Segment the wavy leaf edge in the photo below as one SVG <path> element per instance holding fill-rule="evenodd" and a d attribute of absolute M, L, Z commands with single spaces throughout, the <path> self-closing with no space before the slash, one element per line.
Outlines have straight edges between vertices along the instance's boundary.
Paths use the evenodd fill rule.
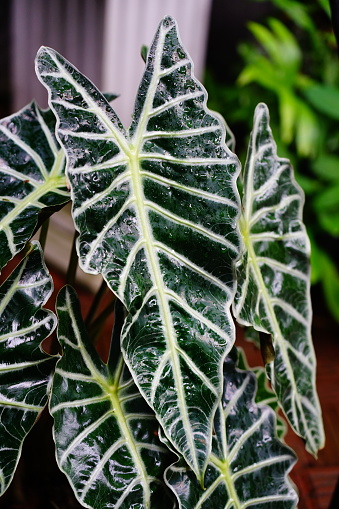
<path fill-rule="evenodd" d="M 243 252 L 235 265 L 238 282 L 237 291 L 233 305 L 234 316 L 241 325 L 253 327 L 257 331 L 271 334 L 276 357 L 273 361 L 266 364 L 266 372 L 278 397 L 279 404 L 295 432 L 306 440 L 306 450 L 317 456 L 317 450 L 323 448 L 325 440 L 319 400 L 316 391 L 316 359 L 311 336 L 311 326 L 312 312 L 310 292 L 310 245 L 305 226 L 302 221 L 302 210 L 304 202 L 304 193 L 295 179 L 292 167 L 288 159 L 278 157 L 276 145 L 270 128 L 268 107 L 261 102 L 255 110 L 254 123 L 247 159 L 244 169 L 245 179 L 243 203 L 243 213 L 240 219 L 240 229 L 243 240 Z M 303 386 L 301 374 L 291 364 L 296 358 L 308 368 L 310 383 L 310 390 Z M 283 300 L 284 278 L 288 281 L 290 277 L 302 282 L 290 294 L 290 302 Z M 293 189 L 292 193 L 286 194 L 280 201 L 273 205 L 269 203 L 270 198 L 274 202 L 275 196 L 283 186 Z M 260 173 L 265 157 L 271 158 L 271 167 L 264 163 L 271 173 L 263 179 Z M 290 207 L 294 216 L 289 218 L 288 228 L 285 232 L 283 220 L 285 211 Z M 274 243 L 282 252 L 280 260 L 270 256 L 270 249 Z M 284 316 L 287 324 L 295 321 L 287 339 L 284 334 L 288 328 L 284 323 Z M 288 382 L 284 383 L 281 365 L 286 365 Z M 273 226 L 272 233 L 265 229 L 265 221 Z M 289 399 L 285 393 L 288 389 L 293 403 L 289 410 Z M 254 195 L 258 201 L 267 202 L 267 206 L 256 205 Z M 298 326 L 303 328 L 298 345 Z M 259 173 L 258 180 L 254 185 L 256 169 Z M 298 202 L 297 211 L 293 210 L 293 202 Z M 292 385 L 290 389 L 283 388 L 283 383 Z M 291 262 L 284 265 L 283 255 Z M 273 277 L 269 270 L 279 275 Z M 299 296 L 299 311 L 296 296 Z M 250 190 L 245 190 L 248 183 Z M 255 184 L 260 187 L 252 189 Z M 276 291 L 275 297 L 270 295 Z"/>

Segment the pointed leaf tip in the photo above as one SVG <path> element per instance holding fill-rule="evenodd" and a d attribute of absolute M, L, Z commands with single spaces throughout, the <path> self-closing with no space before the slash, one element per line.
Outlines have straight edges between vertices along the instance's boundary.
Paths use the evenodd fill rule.
<path fill-rule="evenodd" d="M 59 118 L 58 135 L 68 154 L 68 173 L 73 195 L 73 217 L 80 233 L 79 244 L 80 263 L 85 272 L 100 272 L 130 313 L 122 334 L 122 346 L 126 361 L 141 392 L 155 412 L 169 439 L 182 453 L 200 478 L 203 474 L 211 442 L 213 417 L 221 392 L 222 358 L 234 343 L 234 329 L 229 310 L 234 291 L 232 265 L 239 252 L 239 236 L 235 226 L 238 217 L 239 203 L 235 182 L 239 167 L 238 161 L 225 144 L 225 126 L 222 120 L 206 108 L 206 91 L 193 75 L 191 60 L 182 46 L 173 20 L 162 21 L 149 51 L 145 73 L 138 92 L 132 123 L 127 135 L 119 126 L 115 113 L 103 103 L 100 94 L 89 81 L 60 56 L 52 56 L 59 72 L 44 72 L 40 77 L 50 91 L 50 103 Z"/>

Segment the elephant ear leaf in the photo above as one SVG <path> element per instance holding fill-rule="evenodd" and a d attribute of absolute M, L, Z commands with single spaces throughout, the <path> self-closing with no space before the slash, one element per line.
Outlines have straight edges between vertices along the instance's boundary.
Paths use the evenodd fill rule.
<path fill-rule="evenodd" d="M 182 460 L 166 469 L 166 481 L 173 490 L 180 502 L 180 509 L 200 509 L 231 508 L 244 509 L 248 507 L 263 507 L 292 509 L 296 507 L 298 497 L 288 478 L 288 474 L 296 460 L 292 451 L 278 440 L 275 435 L 275 414 L 272 409 L 261 404 L 257 405 L 254 400 L 256 392 L 256 378 L 253 373 L 235 368 L 236 355 L 235 350 L 226 359 L 224 365 L 224 393 L 215 418 L 213 444 L 206 471 L 204 489 L 198 483 L 193 473 Z"/>
<path fill-rule="evenodd" d="M 52 207 L 59 207 L 69 200 L 69 193 L 66 187 L 65 170 L 65 156 L 55 137 L 55 119 L 53 113 L 49 110 L 43 111 L 33 102 L 20 111 L 0 121 L 0 185 L 1 189 L 0 204 L 0 271 L 9 260 L 24 247 L 27 242 L 33 235 L 38 223 L 39 213 L 43 212 Z"/>
<path fill-rule="evenodd" d="M 243 211 L 240 224 L 244 248 L 236 267 L 238 284 L 234 308 L 235 317 L 242 324 L 271 335 L 274 349 L 274 359 L 266 364 L 266 370 L 279 402 L 294 430 L 306 440 L 306 449 L 315 455 L 324 443 L 324 436 L 320 408 L 315 385 L 315 370 L 316 364 L 311 335 L 311 314 L 309 264 L 309 242 L 302 219 L 303 193 L 295 181 L 292 168 L 288 160 L 277 157 L 276 148 L 269 125 L 269 116 L 267 106 L 260 103 L 255 112 L 253 129 L 243 177 L 244 182 L 242 207 Z"/>
<path fill-rule="evenodd" d="M 22 445 L 25 437 L 33 426 L 47 401 L 48 391 L 52 371 L 55 364 L 55 357 L 46 354 L 41 348 L 41 342 L 50 335 L 56 325 L 56 319 L 53 313 L 42 308 L 52 293 L 52 281 L 43 262 L 41 251 L 38 244 L 34 242 L 29 253 L 0 287 L 0 408 L 1 412 L 0 429 L 0 495 L 6 490 L 13 477 L 21 452 Z"/>
<path fill-rule="evenodd" d="M 64 287 L 58 297 L 57 308 L 59 320 L 58 335 L 63 354 L 57 365 L 53 382 L 50 410 L 54 418 L 54 435 L 59 467 L 67 476 L 78 500 L 86 507 L 100 509 L 109 507 L 124 508 L 173 508 L 173 502 L 167 488 L 162 480 L 163 473 L 172 458 L 168 450 L 159 441 L 157 420 L 139 392 L 123 360 L 120 350 L 120 312 L 116 308 L 115 319 L 116 323 L 112 341 L 111 355 L 107 365 L 100 359 L 89 338 L 82 319 L 79 302 L 74 290 L 70 287 Z"/>
<path fill-rule="evenodd" d="M 232 265 L 239 253 L 239 239 L 236 227 L 239 207 L 235 180 L 239 167 L 237 159 L 225 144 L 226 125 L 206 108 L 207 93 L 192 75 L 192 62 L 180 42 L 174 20 L 166 17 L 160 25 L 147 57 L 146 70 L 138 92 L 132 123 L 127 135 L 113 110 L 93 84 L 53 50 L 42 48 L 37 56 L 37 74 L 49 90 L 50 104 L 58 118 L 56 132 L 68 155 L 68 172 L 74 201 L 73 216 L 80 234 L 78 246 L 81 266 L 86 272 L 101 273 L 130 313 L 122 334 L 122 346 L 125 359 L 142 393 L 155 412 L 169 440 L 183 455 L 201 480 L 211 442 L 213 417 L 222 392 L 222 359 L 234 342 L 234 330 L 229 309 L 234 294 Z"/>

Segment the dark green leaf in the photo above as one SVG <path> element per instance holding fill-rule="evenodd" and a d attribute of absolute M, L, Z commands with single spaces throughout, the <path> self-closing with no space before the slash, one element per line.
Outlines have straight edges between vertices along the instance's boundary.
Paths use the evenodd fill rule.
<path fill-rule="evenodd" d="M 38 243 L 34 241 L 28 254 L 3 284 L 0 289 L 0 407 L 1 414 L 0 429 L 0 495 L 6 490 L 14 474 L 21 452 L 23 440 L 34 424 L 47 401 L 47 396 L 51 375 L 56 359 L 46 354 L 41 348 L 41 342 L 50 335 L 56 325 L 56 319 L 53 313 L 42 308 L 52 293 L 52 281 L 44 264 Z"/>
<path fill-rule="evenodd" d="M 39 212 L 48 207 L 59 206 L 69 201 L 69 193 L 66 187 L 65 170 L 65 156 L 54 135 L 55 121 L 53 113 L 49 110 L 43 111 L 33 102 L 17 113 L 1 120 L 0 125 L 0 186 L 1 190 L 0 203 L 0 269 L 23 248 L 34 232 L 38 221 Z"/>
<path fill-rule="evenodd" d="M 108 92 L 103 92 L 103 95 L 108 102 L 112 102 L 114 100 L 119 97 L 119 94 L 112 93 Z"/>
<path fill-rule="evenodd" d="M 315 455 L 325 442 L 320 408 L 315 386 L 315 358 L 311 336 L 311 314 L 309 264 L 309 242 L 302 220 L 303 193 L 295 181 L 292 168 L 288 160 L 277 157 L 276 148 L 269 125 L 269 118 L 267 106 L 261 103 L 256 109 L 250 145 L 244 172 L 243 214 L 240 223 L 244 246 L 243 254 L 237 263 L 238 288 L 234 308 L 236 318 L 244 325 L 272 335 L 276 359 L 266 365 L 267 373 L 281 405 L 294 430 L 305 439 L 307 449 Z"/>
<path fill-rule="evenodd" d="M 142 45 L 141 50 L 141 56 L 144 62 L 146 63 L 147 59 L 148 49 L 149 49 L 148 46 L 144 45 Z"/>
<path fill-rule="evenodd" d="M 312 240 L 312 266 L 313 282 L 316 283 L 321 282 L 325 296 L 327 305 L 334 318 L 339 322 L 339 273 L 335 263 L 323 249 L 321 249 L 319 245 Z"/>
<path fill-rule="evenodd" d="M 119 350 L 122 320 L 117 320 L 118 324 L 113 336 L 114 346 L 111 353 L 109 365 L 102 362 L 91 343 L 84 326 L 77 297 L 72 287 L 64 287 L 58 297 L 57 309 L 59 318 L 58 337 L 63 350 L 63 354 L 57 365 L 53 383 L 50 409 L 55 421 L 54 428 L 58 464 L 67 476 L 79 501 L 87 507 L 98 509 L 113 507 L 117 509 L 173 508 L 173 503 L 162 480 L 162 475 L 171 458 L 168 450 L 158 440 L 158 424 L 153 413 L 140 394 L 123 360 Z"/>
<path fill-rule="evenodd" d="M 221 392 L 222 358 L 234 343 L 234 331 L 229 311 L 234 289 L 232 264 L 239 252 L 239 240 L 236 228 L 239 208 L 235 180 L 238 169 L 238 160 L 225 145 L 226 127 L 223 121 L 206 108 L 206 92 L 192 75 L 192 62 L 179 41 L 175 21 L 167 17 L 161 23 L 148 54 L 146 69 L 138 94 L 132 124 L 127 135 L 116 115 L 97 89 L 89 81 L 53 50 L 42 48 L 37 57 L 37 72 L 49 91 L 51 106 L 58 117 L 58 135 L 68 154 L 68 170 L 74 201 L 73 216 L 80 235 L 79 244 L 80 264 L 85 271 L 93 273 L 101 272 L 111 288 L 130 312 L 123 334 L 122 345 L 126 360 L 142 393 L 154 410 L 169 439 L 181 452 L 200 478 L 203 474 L 211 441 L 213 417 Z"/>
<path fill-rule="evenodd" d="M 296 460 L 293 452 L 275 437 L 275 414 L 269 407 L 255 404 L 254 400 L 256 388 L 256 379 L 253 373 L 236 369 L 233 356 L 229 356 L 224 363 L 224 395 L 215 417 L 215 434 L 206 472 L 204 490 L 198 483 L 193 473 L 182 460 L 167 469 L 166 480 L 178 497 L 181 509 L 244 509 L 248 507 L 286 509 L 296 507 L 297 496 L 287 476 Z"/>
<path fill-rule="evenodd" d="M 314 208 L 317 213 L 318 220 L 323 229 L 329 233 L 333 236 L 339 236 L 339 184 L 330 187 L 324 191 L 318 194 L 314 200 Z"/>
<path fill-rule="evenodd" d="M 279 438 L 283 438 L 287 431 L 287 427 L 285 419 L 278 414 L 279 406 L 277 397 L 269 385 L 264 368 L 260 366 L 250 367 L 247 361 L 246 355 L 242 348 L 238 348 L 239 359 L 238 364 L 239 369 L 253 372 L 257 379 L 257 390 L 255 396 L 255 403 L 271 406 L 270 407 L 275 411 L 277 420 L 276 425 L 276 432 Z M 248 328 L 256 332 L 253 328 Z"/>

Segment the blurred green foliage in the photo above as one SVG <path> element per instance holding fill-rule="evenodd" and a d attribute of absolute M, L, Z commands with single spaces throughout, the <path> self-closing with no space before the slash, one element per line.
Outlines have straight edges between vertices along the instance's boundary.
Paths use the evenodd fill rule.
<path fill-rule="evenodd" d="M 251 35 L 247 41 L 240 41 L 238 48 L 242 65 L 235 86 L 220 83 L 207 70 L 205 82 L 210 97 L 209 106 L 222 114 L 236 135 L 237 151 L 243 162 L 255 105 L 259 102 L 264 102 L 269 106 L 273 132 L 277 143 L 279 156 L 291 159 L 297 178 L 306 195 L 304 218 L 312 244 L 312 282 L 322 285 L 327 306 L 335 319 L 339 322 L 339 272 L 338 268 L 339 228 L 339 64 L 335 39 L 331 28 L 329 0 L 311 0 L 307 2 L 294 0 L 270 0 L 275 8 L 275 16 L 265 20 L 263 24 L 248 22 L 248 28 Z"/>

